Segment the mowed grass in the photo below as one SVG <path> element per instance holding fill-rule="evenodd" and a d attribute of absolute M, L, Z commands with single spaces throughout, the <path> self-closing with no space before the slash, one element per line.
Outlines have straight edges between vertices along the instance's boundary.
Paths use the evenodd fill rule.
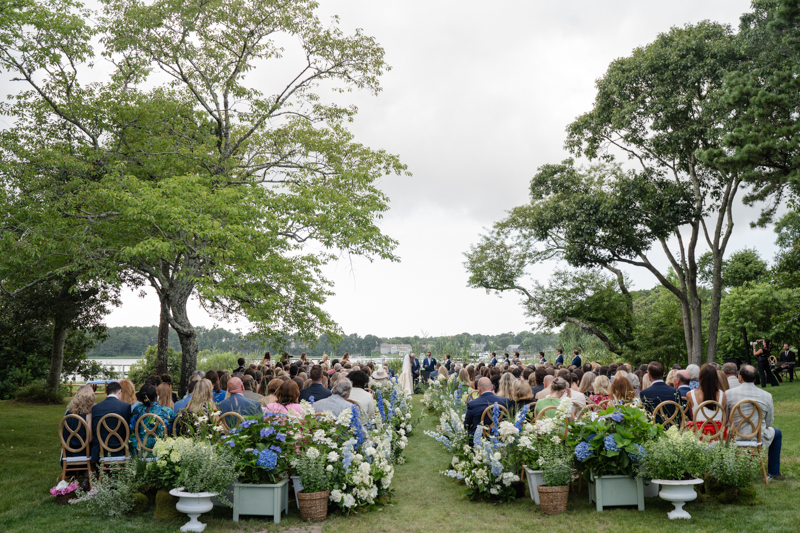
<path fill-rule="evenodd" d="M 406 463 L 397 467 L 393 482 L 394 502 L 370 512 L 360 512 L 349 517 L 334 514 L 321 524 L 323 531 L 334 533 L 372 532 L 413 533 L 417 532 L 462 533 L 493 531 L 544 531 L 571 533 L 576 531 L 638 533 L 643 531 L 752 532 L 758 531 L 793 532 L 800 530 L 800 509 L 798 505 L 800 480 L 800 383 L 795 382 L 770 391 L 774 396 L 776 407 L 775 423 L 784 433 L 782 458 L 783 472 L 795 478 L 764 485 L 763 481 L 755 482 L 762 504 L 754 506 L 722 505 L 713 500 L 691 502 L 685 507 L 694 517 L 689 521 L 669 521 L 666 514 L 673 507 L 659 499 L 647 499 L 644 513 L 632 508 L 614 508 L 599 513 L 589 504 L 586 484 L 580 493 L 570 493 L 568 511 L 562 515 L 546 516 L 527 496 L 511 503 L 471 502 L 462 495 L 463 485 L 438 473 L 449 465 L 450 455 L 423 431 L 436 427 L 437 415 L 428 411 L 415 398 L 415 413 L 424 413 L 406 449 Z M 64 411 L 64 406 L 30 406 L 0 402 L 0 532 L 23 532 L 176 532 L 186 520 L 162 521 L 153 518 L 153 508 L 145 514 L 113 520 L 91 515 L 81 506 L 58 506 L 48 492 L 59 476 L 57 427 Z M 273 524 L 271 517 L 244 518 L 237 524 L 232 521 L 232 511 L 226 508 L 216 509 L 200 518 L 208 524 L 207 532 L 303 530 L 296 506 L 292 501 L 289 516 L 284 516 L 280 525 Z"/>

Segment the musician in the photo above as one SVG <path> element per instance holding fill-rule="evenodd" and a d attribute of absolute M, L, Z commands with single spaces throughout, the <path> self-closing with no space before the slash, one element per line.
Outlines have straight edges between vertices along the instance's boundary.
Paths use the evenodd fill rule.
<path fill-rule="evenodd" d="M 796 354 L 792 351 L 791 351 L 788 343 L 784 343 L 782 352 L 780 352 L 778 364 L 776 370 L 787 370 L 789 374 L 789 381 L 793 383 L 794 372 L 794 368 L 796 361 Z M 776 372 L 777 379 L 782 382 L 782 379 L 780 373 Z"/>
<path fill-rule="evenodd" d="M 754 354 L 757 359 L 757 365 L 760 384 L 765 389 L 767 385 L 767 380 L 769 380 L 769 384 L 776 388 L 779 385 L 770 367 L 769 358 L 771 354 L 772 344 L 770 340 L 766 339 L 761 339 L 752 343 Z"/>

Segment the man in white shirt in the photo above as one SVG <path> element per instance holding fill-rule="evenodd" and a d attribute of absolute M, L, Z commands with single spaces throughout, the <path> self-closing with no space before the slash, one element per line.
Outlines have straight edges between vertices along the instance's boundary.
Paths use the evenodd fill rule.
<path fill-rule="evenodd" d="M 369 378 L 364 371 L 359 370 L 348 373 L 348 378 L 352 384 L 352 389 L 350 393 L 349 399 L 358 405 L 362 416 L 362 421 L 370 420 L 375 413 L 375 405 L 373 397 L 371 393 L 364 389 L 368 388 Z"/>

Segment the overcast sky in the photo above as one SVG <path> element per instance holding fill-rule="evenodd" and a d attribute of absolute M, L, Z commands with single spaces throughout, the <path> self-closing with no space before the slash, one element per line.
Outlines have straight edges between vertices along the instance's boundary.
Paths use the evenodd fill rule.
<path fill-rule="evenodd" d="M 376 97 L 365 94 L 347 96 L 360 110 L 352 129 L 361 143 L 400 155 L 413 177 L 385 177 L 380 186 L 391 197 L 391 209 L 381 224 L 384 231 L 399 242 L 400 263 L 375 262 L 345 257 L 326 270 L 335 283 L 336 294 L 325 306 L 345 332 L 386 336 L 421 334 L 496 333 L 529 329 L 517 296 L 510 294 L 501 298 L 467 286 L 462 256 L 483 229 L 504 216 L 505 210 L 527 201 L 528 182 L 538 166 L 563 160 L 567 155 L 563 148 L 565 127 L 578 115 L 590 110 L 595 93 L 594 82 L 615 58 L 629 55 L 635 47 L 647 44 L 669 28 L 708 19 L 737 26 L 739 16 L 750 8 L 747 0 L 645 2 L 640 0 L 547 2 L 534 0 L 489 2 L 426 0 L 381 1 L 321 0 L 320 16 L 324 19 L 337 13 L 346 32 L 360 27 L 385 47 L 387 61 L 393 68 L 382 79 L 383 91 Z M 126 290 L 123 306 L 107 317 L 108 326 L 157 324 L 158 303 L 154 294 L 143 299 Z M 728 251 L 755 245 L 767 260 L 774 256 L 773 231 L 748 228 L 756 213 L 737 204 L 737 225 Z M 636 288 L 650 288 L 657 283 L 650 274 L 628 269 Z M 190 318 L 195 325 L 213 326 L 216 322 L 195 304 Z M 533 273 L 540 280 L 548 279 L 548 269 Z M 652 253 L 654 260 L 664 265 L 661 253 Z"/>

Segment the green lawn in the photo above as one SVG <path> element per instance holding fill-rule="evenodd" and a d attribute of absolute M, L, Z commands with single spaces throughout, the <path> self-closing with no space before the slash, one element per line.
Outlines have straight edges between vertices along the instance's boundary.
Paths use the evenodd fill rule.
<path fill-rule="evenodd" d="M 381 509 L 348 517 L 332 516 L 322 525 L 325 532 L 349 533 L 361 531 L 463 533 L 492 531 L 530 531 L 539 526 L 551 532 L 588 532 L 639 533 L 646 531 L 752 532 L 757 531 L 786 532 L 799 530 L 798 490 L 800 481 L 800 383 L 791 383 L 771 391 L 776 399 L 776 426 L 784 432 L 782 460 L 783 472 L 796 478 L 772 482 L 768 487 L 759 481 L 756 486 L 763 504 L 752 507 L 720 505 L 713 500 L 688 504 L 685 508 L 694 516 L 691 521 L 669 521 L 665 515 L 672 506 L 658 499 L 647 499 L 644 513 L 628 507 L 597 513 L 589 503 L 585 485 L 581 494 L 571 494 L 567 513 L 553 517 L 545 516 L 527 496 L 510 504 L 468 501 L 461 494 L 462 485 L 437 473 L 446 468 L 450 458 L 441 446 L 422 432 L 435 426 L 436 414 L 427 414 L 416 428 L 406 450 L 407 463 L 397 467 L 393 482 L 394 503 Z M 57 425 L 64 411 L 62 406 L 29 406 L 0 402 L 0 532 L 37 532 L 50 531 L 64 533 L 145 531 L 152 533 L 177 531 L 184 521 L 162 522 L 153 518 L 152 512 L 125 519 L 113 520 L 91 516 L 79 506 L 58 506 L 48 492 L 59 476 Z M 205 531 L 280 531 L 300 524 L 299 514 L 294 506 L 278 527 L 268 518 L 243 520 L 238 524 L 232 523 L 232 510 L 219 509 L 200 518 L 210 526 Z M 424 409 L 416 398 L 415 409 Z"/>

